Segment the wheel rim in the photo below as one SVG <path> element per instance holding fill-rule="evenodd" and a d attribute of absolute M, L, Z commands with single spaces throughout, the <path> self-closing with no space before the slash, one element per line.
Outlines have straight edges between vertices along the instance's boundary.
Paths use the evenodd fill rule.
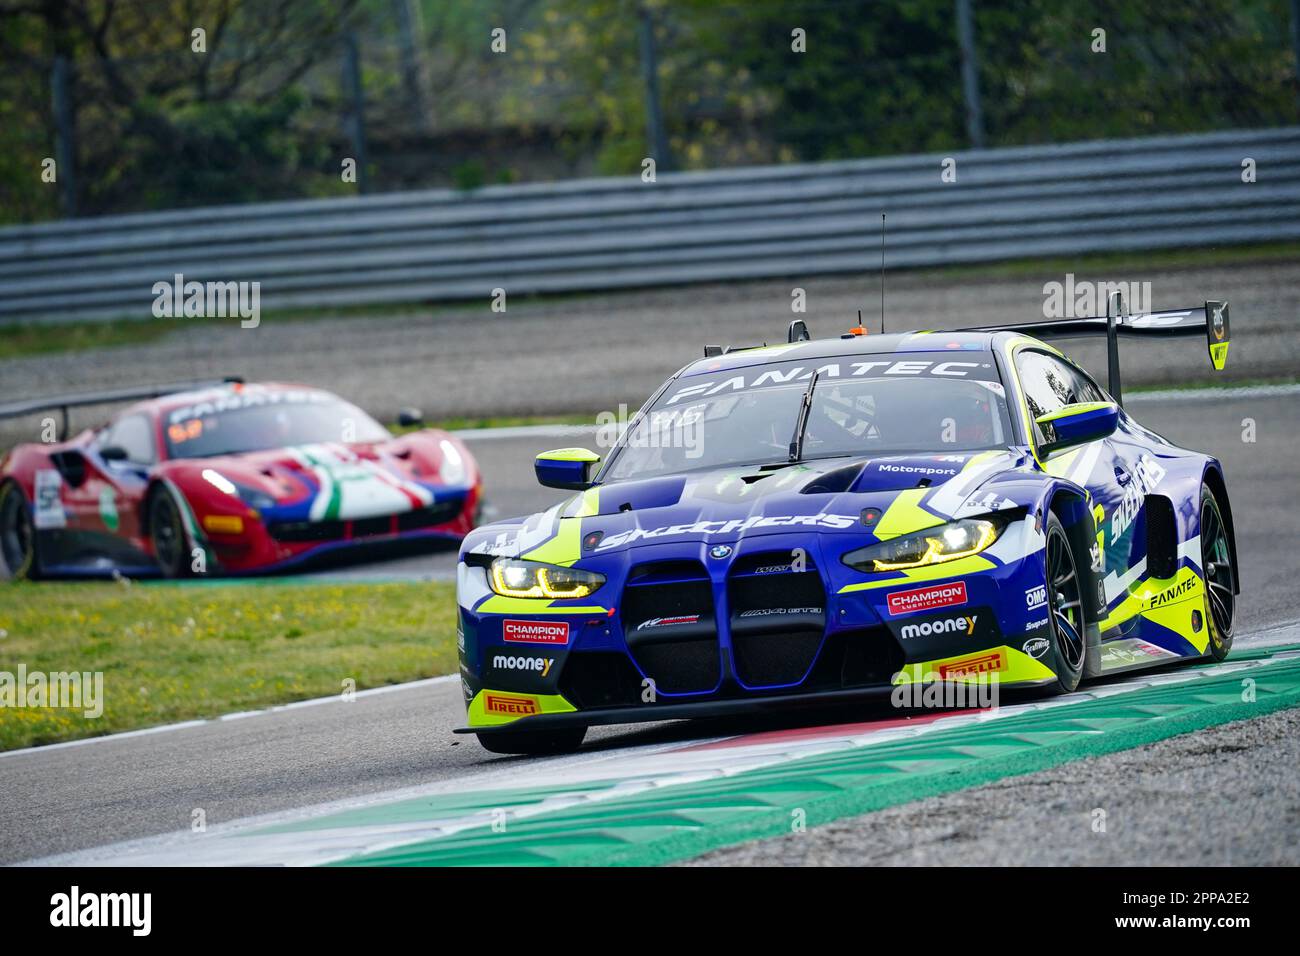
<path fill-rule="evenodd" d="M 1072 552 L 1063 533 L 1054 528 L 1047 542 L 1047 574 L 1049 611 L 1057 635 L 1060 652 L 1071 670 L 1077 670 L 1082 664 L 1085 648 L 1080 583 Z"/>
<path fill-rule="evenodd" d="M 1233 570 L 1230 550 L 1225 527 L 1216 504 L 1211 497 L 1202 502 L 1201 515 L 1201 531 L 1202 565 L 1205 575 L 1210 613 L 1214 627 L 1211 635 L 1221 644 L 1232 636 L 1235 605 Z"/>
<path fill-rule="evenodd" d="M 163 493 L 158 495 L 153 506 L 151 523 L 156 560 L 165 568 L 172 568 L 176 566 L 180 555 L 181 537 L 178 525 L 178 515 L 174 506 Z"/>
<path fill-rule="evenodd" d="M 31 549 L 33 531 L 30 516 L 21 497 L 11 489 L 0 498 L 0 549 L 10 573 L 16 573 L 27 563 Z"/>

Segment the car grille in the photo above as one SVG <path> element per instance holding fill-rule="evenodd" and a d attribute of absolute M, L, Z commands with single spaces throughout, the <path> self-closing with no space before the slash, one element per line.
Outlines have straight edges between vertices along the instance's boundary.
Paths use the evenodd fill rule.
<path fill-rule="evenodd" d="M 717 639 L 711 587 L 703 566 L 698 561 L 648 563 L 632 569 L 623 596 L 622 617 L 629 650 L 641 671 L 654 682 L 656 691 L 668 694 L 704 693 L 714 690 L 721 680 L 721 655 Z"/>
<path fill-rule="evenodd" d="M 352 520 L 298 521 L 272 521 L 267 523 L 268 533 L 276 540 L 293 542 L 353 540 L 427 528 L 447 523 L 456 517 L 462 505 L 460 500 L 449 500 L 398 514 Z"/>
<path fill-rule="evenodd" d="M 807 676 L 817 657 L 826 629 L 826 595 L 821 575 L 810 558 L 805 558 L 802 571 L 792 567 L 789 551 L 748 556 L 733 567 L 728 582 L 731 639 L 736 675 L 743 684 L 752 688 L 768 688 L 797 684 Z"/>

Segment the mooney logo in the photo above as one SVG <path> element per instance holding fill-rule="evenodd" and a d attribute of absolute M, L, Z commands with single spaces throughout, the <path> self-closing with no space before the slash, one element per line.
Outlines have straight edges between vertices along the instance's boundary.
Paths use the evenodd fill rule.
<path fill-rule="evenodd" d="M 967 600 L 967 593 L 964 581 L 956 583 L 932 586 L 905 591 L 893 592 L 887 596 L 887 606 L 891 615 L 955 605 L 965 604 Z"/>
<path fill-rule="evenodd" d="M 999 651 L 987 654 L 963 659 L 939 667 L 939 677 L 944 680 L 963 677 L 973 676 L 1005 670 L 1005 662 L 1003 656 Z"/>
<path fill-rule="evenodd" d="M 968 636 L 972 636 L 977 618 L 976 614 L 962 617 L 947 618 L 921 623 L 904 625 L 901 630 L 901 635 L 904 639 L 938 634 L 959 633 L 963 632 Z"/>
<path fill-rule="evenodd" d="M 517 656 L 495 655 L 493 659 L 493 667 L 502 670 L 516 670 L 537 672 L 543 677 L 547 677 L 554 662 L 553 658 L 532 657 L 523 655 Z"/>
<path fill-rule="evenodd" d="M 567 645 L 569 640 L 569 624 L 565 622 L 550 622 L 507 620 L 503 621 L 503 639 L 509 643 L 528 643 L 558 645 Z"/>
<path fill-rule="evenodd" d="M 540 712 L 540 707 L 538 702 L 534 697 L 516 696 L 488 693 L 485 698 L 484 709 L 486 714 L 504 716 L 519 717 L 535 715 Z"/>

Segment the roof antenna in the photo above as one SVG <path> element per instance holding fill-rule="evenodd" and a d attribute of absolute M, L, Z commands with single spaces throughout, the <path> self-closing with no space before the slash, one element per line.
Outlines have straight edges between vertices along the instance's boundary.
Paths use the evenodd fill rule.
<path fill-rule="evenodd" d="M 881 333 L 884 334 L 885 330 L 885 225 L 886 215 L 882 210 L 881 219 Z"/>

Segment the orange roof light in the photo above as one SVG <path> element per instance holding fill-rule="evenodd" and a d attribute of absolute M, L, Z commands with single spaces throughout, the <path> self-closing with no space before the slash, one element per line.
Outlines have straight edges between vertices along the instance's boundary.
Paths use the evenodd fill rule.
<path fill-rule="evenodd" d="M 863 336 L 869 334 L 868 329 L 860 325 L 850 329 L 849 334 L 856 336 Z"/>

